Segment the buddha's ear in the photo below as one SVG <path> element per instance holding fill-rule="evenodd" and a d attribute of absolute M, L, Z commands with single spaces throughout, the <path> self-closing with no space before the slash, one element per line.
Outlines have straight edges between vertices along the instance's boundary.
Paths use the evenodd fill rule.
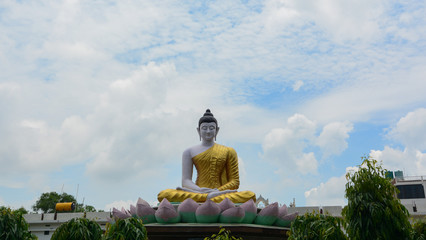
<path fill-rule="evenodd" d="M 201 142 L 201 139 L 200 128 L 198 127 L 196 128 L 199 136 Z"/>
<path fill-rule="evenodd" d="M 215 141 L 217 140 L 216 137 L 218 133 L 220 128 L 218 126 L 216 129 L 215 137 L 214 135 Z"/>

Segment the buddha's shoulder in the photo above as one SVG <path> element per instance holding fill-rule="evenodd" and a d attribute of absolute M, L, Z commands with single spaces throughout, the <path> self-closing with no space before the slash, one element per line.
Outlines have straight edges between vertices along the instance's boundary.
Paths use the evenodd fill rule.
<path fill-rule="evenodd" d="M 190 157 L 192 158 L 193 157 L 197 155 L 206 151 L 211 150 L 209 149 L 207 149 L 200 145 L 196 145 L 186 149 L 183 153 L 183 156 Z M 231 147 L 215 143 L 215 147 L 210 149 L 214 151 L 220 151 L 223 153 L 231 154 L 236 155 L 236 151 Z"/>
<path fill-rule="evenodd" d="M 186 157 L 184 156 L 188 157 L 188 156 L 192 158 L 193 157 L 205 151 L 204 147 L 200 145 L 195 145 L 190 147 L 185 150 L 184 149 L 183 156 Z"/>
<path fill-rule="evenodd" d="M 190 155 L 190 157 L 193 153 L 196 146 L 191 146 L 193 147 L 190 147 L 184 150 L 183 155 L 185 156 L 186 155 Z"/>
<path fill-rule="evenodd" d="M 236 150 L 235 152 L 234 148 L 219 144 L 216 143 L 216 147 L 222 149 L 231 153 L 236 153 Z"/>

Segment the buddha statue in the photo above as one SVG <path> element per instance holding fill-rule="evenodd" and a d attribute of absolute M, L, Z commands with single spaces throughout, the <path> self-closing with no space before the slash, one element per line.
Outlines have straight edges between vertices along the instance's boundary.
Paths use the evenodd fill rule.
<path fill-rule="evenodd" d="M 200 118 L 197 130 L 201 140 L 201 144 L 189 148 L 184 151 L 182 157 L 182 186 L 175 189 L 168 189 L 161 191 L 158 195 L 158 201 L 162 201 L 165 197 L 169 202 L 181 202 L 189 197 L 197 202 L 204 202 L 208 199 L 218 203 L 227 198 L 236 203 L 243 203 L 251 199 L 256 200 L 255 194 L 250 191 L 237 192 L 239 185 L 238 157 L 234 149 L 215 143 L 216 137 L 219 131 L 217 121 L 209 109 L 207 109 L 204 115 Z M 192 181 L 193 165 L 196 169 L 197 175 L 195 183 Z"/>

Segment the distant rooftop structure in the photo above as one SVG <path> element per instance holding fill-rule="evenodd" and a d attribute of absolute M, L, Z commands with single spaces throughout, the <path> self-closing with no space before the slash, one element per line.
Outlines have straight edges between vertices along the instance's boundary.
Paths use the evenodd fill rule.
<path fill-rule="evenodd" d="M 261 194 L 257 199 L 255 205 L 256 203 L 256 207 L 259 208 L 263 208 L 269 205 L 269 199 L 264 199 Z"/>
<path fill-rule="evenodd" d="M 392 180 L 392 185 L 393 183 L 400 192 L 396 195 L 401 202 L 407 209 L 411 215 L 422 214 L 422 215 L 426 214 L 426 197 L 425 193 L 426 181 L 426 176 L 404 176 L 403 171 L 397 170 L 399 171 L 389 171 L 386 173 L 386 177 Z"/>

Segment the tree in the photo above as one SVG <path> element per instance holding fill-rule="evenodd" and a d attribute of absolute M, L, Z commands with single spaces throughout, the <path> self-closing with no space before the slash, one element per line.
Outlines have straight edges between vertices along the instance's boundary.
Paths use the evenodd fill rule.
<path fill-rule="evenodd" d="M 28 214 L 28 212 L 24 207 L 19 207 L 21 208 L 15 210 L 13 211 L 22 215 L 27 214 Z"/>
<path fill-rule="evenodd" d="M 292 224 L 290 233 L 289 240 L 314 240 L 318 239 L 325 240 L 346 240 L 347 238 L 342 230 L 342 220 L 337 217 L 329 216 L 312 212 L 314 213 L 307 213 L 302 216 L 298 216 Z"/>
<path fill-rule="evenodd" d="M 28 240 L 37 239 L 37 237 L 28 231 L 28 225 L 22 215 L 20 211 L 12 211 L 10 208 L 0 207 L 0 239 L 11 240 Z"/>
<path fill-rule="evenodd" d="M 85 205 L 83 209 L 85 213 L 86 212 L 96 212 L 96 211 L 95 207 L 94 207 L 90 205 Z"/>
<path fill-rule="evenodd" d="M 74 211 L 79 212 L 96 212 L 96 208 L 90 205 L 77 204 L 76 206 L 76 210 Z"/>
<path fill-rule="evenodd" d="M 45 213 L 51 213 L 55 211 L 55 209 L 56 203 L 65 202 L 76 202 L 76 200 L 73 196 L 66 193 L 62 193 L 61 195 L 55 192 L 51 192 L 49 193 L 43 193 L 33 206 L 33 210 L 35 211 L 42 210 L 44 214 Z"/>
<path fill-rule="evenodd" d="M 205 240 L 242 240 L 242 238 L 240 237 L 237 238 L 237 237 L 231 235 L 231 231 L 221 227 L 218 233 L 216 234 L 214 234 L 210 237 L 206 237 Z"/>
<path fill-rule="evenodd" d="M 412 239 L 415 240 L 425 240 L 426 238 L 426 222 L 419 220 L 418 220 L 413 223 Z"/>
<path fill-rule="evenodd" d="M 28 214 L 28 212 L 23 206 L 18 209 L 14 210 L 11 211 L 14 213 L 22 215 L 27 214 Z M 9 207 L 1 206 L 0 207 L 0 211 L 6 210 L 10 208 Z"/>
<path fill-rule="evenodd" d="M 410 239 L 411 226 L 408 220 L 409 213 L 406 209 L 395 196 L 398 191 L 396 187 L 385 177 L 386 170 L 376 163 L 378 162 L 371 158 L 363 157 L 363 162 L 358 171 L 353 173 L 348 173 L 346 176 L 348 182 L 346 186 L 345 196 L 348 200 L 348 205 L 343 209 L 342 214 L 347 224 L 346 231 L 350 239 L 362 240 L 379 239 Z"/>
<path fill-rule="evenodd" d="M 145 227 L 143 224 L 141 219 L 133 218 L 129 218 L 125 219 L 115 219 L 115 222 L 111 223 L 107 223 L 106 228 L 104 235 L 104 239 L 107 240 L 136 239 L 144 240 L 148 239 L 147 237 L 147 232 Z"/>
<path fill-rule="evenodd" d="M 52 236 L 51 240 L 100 240 L 102 237 L 102 231 L 99 225 L 96 221 L 83 218 L 73 218 L 56 229 Z"/>

